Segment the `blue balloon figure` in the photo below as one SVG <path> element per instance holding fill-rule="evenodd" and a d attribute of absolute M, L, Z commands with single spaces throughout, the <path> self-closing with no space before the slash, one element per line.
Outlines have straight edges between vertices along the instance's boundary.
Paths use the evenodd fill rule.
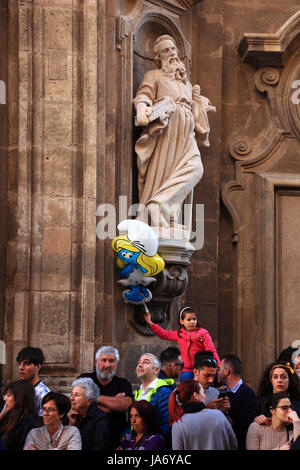
<path fill-rule="evenodd" d="M 146 224 L 136 220 L 127 220 L 118 225 L 119 230 L 128 229 L 128 235 L 123 235 L 115 238 L 112 243 L 112 247 L 118 254 L 117 264 L 120 269 L 120 275 L 124 278 L 118 281 L 120 285 L 127 288 L 123 292 L 123 298 L 126 303 L 141 304 L 151 301 L 152 297 L 151 291 L 146 287 L 156 280 L 154 276 L 163 270 L 165 264 L 163 260 L 157 253 L 158 242 L 157 237 L 153 229 Z"/>

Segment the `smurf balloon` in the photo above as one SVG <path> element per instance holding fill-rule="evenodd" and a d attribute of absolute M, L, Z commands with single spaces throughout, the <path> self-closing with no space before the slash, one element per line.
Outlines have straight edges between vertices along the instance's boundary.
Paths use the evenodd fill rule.
<path fill-rule="evenodd" d="M 127 235 L 121 235 L 115 238 L 112 243 L 112 247 L 117 254 L 117 265 L 120 269 L 120 274 L 122 278 L 118 282 L 119 286 L 126 287 L 122 294 L 123 298 L 126 303 L 141 304 L 152 301 L 152 293 L 148 287 L 151 283 L 156 282 L 155 276 L 163 270 L 165 265 L 164 260 L 157 254 L 158 244 L 158 239 L 156 234 L 150 226 L 138 220 L 124 220 L 118 226 L 119 232 L 127 232 Z"/>

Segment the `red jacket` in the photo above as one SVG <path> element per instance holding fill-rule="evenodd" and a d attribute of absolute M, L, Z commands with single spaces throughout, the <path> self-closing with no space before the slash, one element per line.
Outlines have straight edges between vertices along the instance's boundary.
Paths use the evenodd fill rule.
<path fill-rule="evenodd" d="M 183 327 L 180 330 L 180 337 L 177 330 L 166 330 L 154 323 L 151 326 L 151 330 L 159 337 L 164 340 L 175 341 L 178 343 L 184 365 L 183 371 L 194 371 L 194 360 L 195 354 L 199 351 L 211 351 L 214 357 L 217 361 L 219 366 L 220 360 L 218 354 L 208 331 L 203 328 L 196 327 L 190 332 L 186 331 Z"/>

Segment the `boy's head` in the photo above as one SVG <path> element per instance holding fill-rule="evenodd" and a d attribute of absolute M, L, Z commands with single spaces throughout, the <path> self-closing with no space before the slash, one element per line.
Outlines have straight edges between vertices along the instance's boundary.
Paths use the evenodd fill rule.
<path fill-rule="evenodd" d="M 18 364 L 18 368 L 20 379 L 25 379 L 30 380 L 33 385 L 39 382 L 39 372 L 44 361 L 44 356 L 42 351 L 40 348 L 26 347 L 19 351 L 16 360 Z"/>
<path fill-rule="evenodd" d="M 195 380 L 199 382 L 203 387 L 205 389 L 209 388 L 212 384 L 214 380 L 217 370 L 218 365 L 217 361 L 213 357 L 212 353 L 208 351 L 200 351 L 195 355 L 194 368 L 194 376 Z"/>

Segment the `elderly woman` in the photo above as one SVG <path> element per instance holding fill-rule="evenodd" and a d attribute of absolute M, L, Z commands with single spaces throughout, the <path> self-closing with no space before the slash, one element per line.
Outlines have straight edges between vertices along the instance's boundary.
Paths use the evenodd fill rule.
<path fill-rule="evenodd" d="M 72 383 L 71 404 L 71 409 L 68 415 L 69 419 L 69 423 L 74 425 L 79 429 L 82 440 L 82 450 L 107 450 L 109 441 L 109 427 L 107 415 L 97 407 L 97 401 L 100 393 L 98 387 L 91 378 L 79 378 Z"/>
<path fill-rule="evenodd" d="M 29 380 L 18 380 L 10 383 L 6 388 L 4 398 L 5 403 L 0 415 L 0 449 L 5 450 L 22 450 L 24 445 L 25 440 L 28 433 L 31 429 L 38 426 L 37 417 L 37 411 L 35 403 L 35 395 L 33 386 Z"/>
<path fill-rule="evenodd" d="M 145 400 L 140 400 L 133 403 L 130 408 L 130 422 L 132 427 L 132 431 L 130 434 L 126 434 L 117 450 L 166 450 L 164 439 L 159 432 L 159 426 L 156 413 L 154 406 Z"/>
<path fill-rule="evenodd" d="M 293 410 L 291 404 L 289 394 L 285 393 L 274 393 L 266 400 L 265 405 L 266 411 L 269 411 L 271 415 L 270 422 L 266 425 L 253 422 L 248 429 L 246 444 L 247 450 L 289 450 L 293 441 L 300 435 L 300 420 L 296 411 Z M 292 423 L 293 429 L 288 429 Z"/>
<path fill-rule="evenodd" d="M 188 379 L 181 382 L 176 389 L 171 395 L 169 401 L 169 410 L 170 424 L 172 427 L 172 450 L 232 450 L 237 449 L 237 440 L 229 420 L 225 416 L 223 412 L 219 410 L 206 408 L 205 403 L 206 398 L 203 387 L 195 380 Z"/>
<path fill-rule="evenodd" d="M 63 426 L 62 420 L 69 411 L 71 407 L 70 399 L 67 396 L 60 393 L 50 392 L 42 398 L 42 413 L 44 426 L 31 430 L 28 435 L 25 442 L 24 450 L 82 450 L 80 431 L 74 426 Z"/>
<path fill-rule="evenodd" d="M 258 424 L 269 424 L 271 416 L 270 411 L 265 409 L 264 405 L 267 399 L 274 393 L 281 393 L 285 392 L 289 394 L 291 402 L 298 415 L 300 415 L 300 380 L 293 368 L 289 363 L 280 362 L 276 362 L 269 365 L 265 370 L 262 376 L 259 386 L 254 410 L 253 417 Z"/>

